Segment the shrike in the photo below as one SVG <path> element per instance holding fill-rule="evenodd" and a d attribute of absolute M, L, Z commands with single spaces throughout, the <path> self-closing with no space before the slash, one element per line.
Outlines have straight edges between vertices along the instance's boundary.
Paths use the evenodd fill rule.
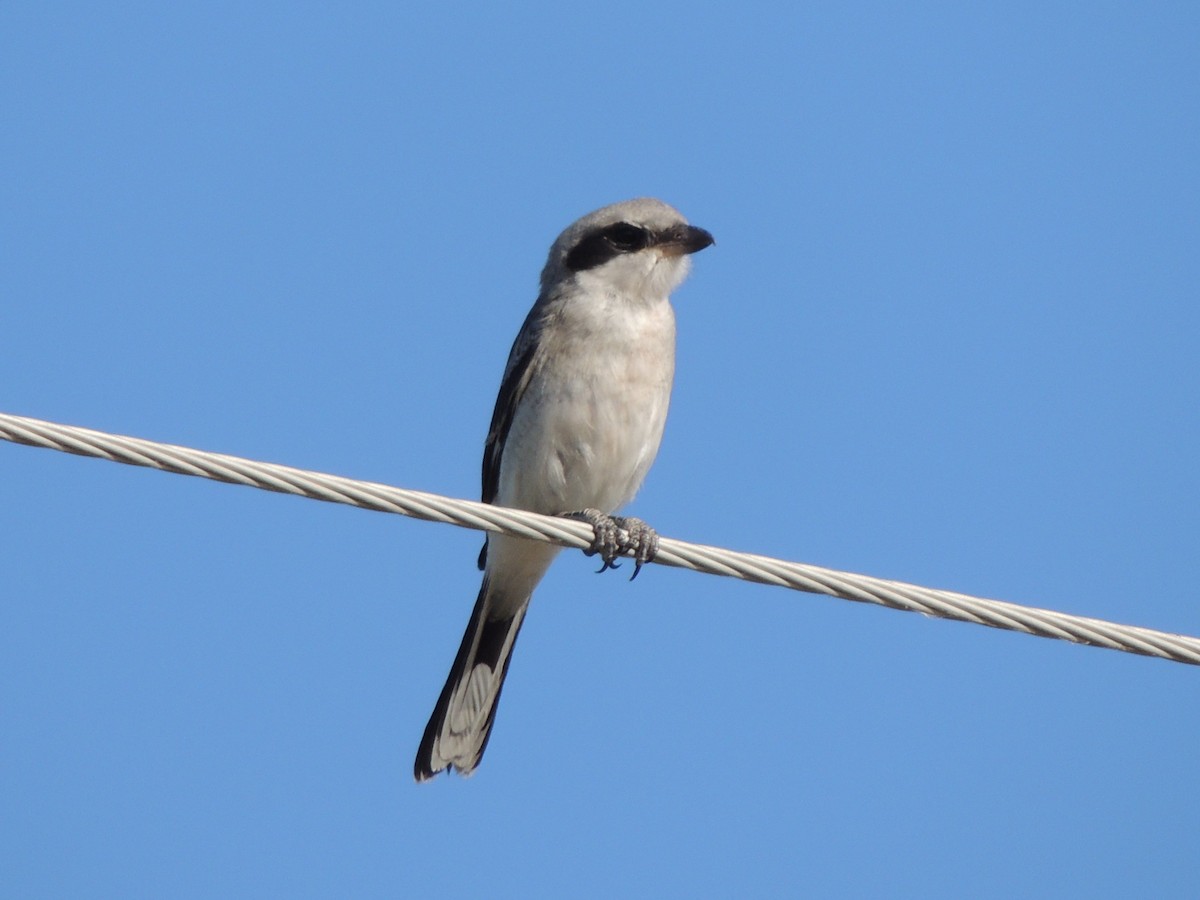
<path fill-rule="evenodd" d="M 511 349 L 486 441 L 482 469 L 482 501 L 549 514 L 574 516 L 590 522 L 596 535 L 590 553 L 599 553 L 607 569 L 626 551 L 634 554 L 635 573 L 655 555 L 657 536 L 642 520 L 610 516 L 633 498 L 656 455 L 665 424 L 674 370 L 675 323 L 669 295 L 689 273 L 690 255 L 714 243 L 708 231 L 689 225 L 679 212 L 659 200 L 642 198 L 607 206 L 574 222 L 555 240 L 541 275 L 541 290 Z M 484 573 L 480 591 L 455 661 L 425 731 L 414 763 L 415 778 L 421 782 L 450 767 L 467 776 L 477 767 L 487 743 L 513 648 L 534 589 L 561 548 L 550 544 L 494 534 L 487 538 L 478 562 Z"/>

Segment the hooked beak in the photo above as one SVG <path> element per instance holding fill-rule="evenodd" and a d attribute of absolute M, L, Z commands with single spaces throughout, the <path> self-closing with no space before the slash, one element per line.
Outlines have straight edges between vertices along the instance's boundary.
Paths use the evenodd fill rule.
<path fill-rule="evenodd" d="M 663 235 L 657 245 L 664 256 L 678 256 L 695 253 L 715 243 L 713 236 L 706 230 L 692 225 L 682 225 L 671 229 Z"/>

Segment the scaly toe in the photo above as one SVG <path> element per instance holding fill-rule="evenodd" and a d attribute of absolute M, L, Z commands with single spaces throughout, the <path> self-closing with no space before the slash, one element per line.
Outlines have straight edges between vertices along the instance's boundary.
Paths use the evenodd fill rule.
<path fill-rule="evenodd" d="M 658 552 L 659 539 L 655 530 L 642 520 L 634 517 L 626 517 L 615 520 L 622 531 L 623 540 L 620 549 L 622 553 L 631 552 L 635 561 L 635 568 L 630 580 L 636 578 L 644 564 L 653 560 Z"/>
<path fill-rule="evenodd" d="M 598 510 L 590 508 L 564 515 L 569 518 L 579 519 L 591 525 L 594 535 L 592 544 L 582 552 L 589 556 L 599 555 L 604 563 L 598 573 L 611 568 L 615 569 L 620 567 L 616 561 L 623 551 L 624 537 L 616 520 L 612 517 Z"/>

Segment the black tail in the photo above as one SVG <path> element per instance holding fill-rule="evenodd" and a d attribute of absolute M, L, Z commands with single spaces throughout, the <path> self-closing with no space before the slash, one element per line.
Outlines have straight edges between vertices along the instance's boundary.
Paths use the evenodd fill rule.
<path fill-rule="evenodd" d="M 450 767 L 468 776 L 477 766 L 487 745 L 512 651 L 526 611 L 528 598 L 522 604 L 500 603 L 490 594 L 489 579 L 485 576 L 473 612 L 454 662 L 423 736 L 415 759 L 414 772 L 417 781 L 423 781 Z M 488 614 L 498 608 L 506 611 L 495 619 Z"/>

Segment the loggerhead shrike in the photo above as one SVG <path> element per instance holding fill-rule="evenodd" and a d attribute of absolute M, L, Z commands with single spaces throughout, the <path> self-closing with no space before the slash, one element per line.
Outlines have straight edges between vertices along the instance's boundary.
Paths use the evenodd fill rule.
<path fill-rule="evenodd" d="M 607 206 L 574 222 L 555 240 L 541 275 L 541 290 L 510 351 L 486 441 L 482 469 L 482 501 L 549 514 L 579 517 L 592 524 L 596 536 L 589 553 L 599 553 L 607 569 L 625 551 L 634 554 L 636 572 L 655 555 L 657 535 L 639 519 L 610 516 L 634 496 L 656 455 L 665 424 L 674 369 L 675 322 L 669 296 L 688 274 L 690 255 L 714 243 L 708 231 L 689 225 L 679 212 L 657 199 L 641 198 Z M 477 767 L 487 743 L 513 648 L 534 589 L 561 548 L 547 543 L 489 534 L 479 559 L 484 579 L 462 643 L 418 749 L 414 770 L 421 782 L 450 767 L 467 776 Z"/>

